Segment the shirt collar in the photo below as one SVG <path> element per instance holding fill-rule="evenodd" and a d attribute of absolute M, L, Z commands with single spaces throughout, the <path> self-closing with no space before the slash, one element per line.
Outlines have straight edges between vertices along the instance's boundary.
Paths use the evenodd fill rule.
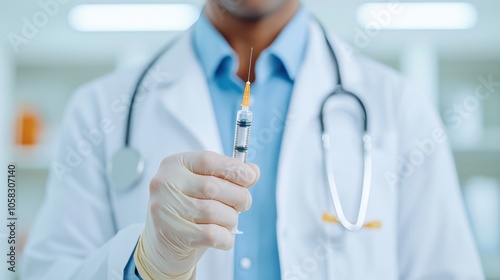
<path fill-rule="evenodd" d="M 308 30 L 309 14 L 303 6 L 300 9 L 292 19 L 285 27 L 267 50 L 271 54 L 277 57 L 279 61 L 283 64 L 286 71 L 290 79 L 295 80 L 298 73 L 304 57 L 308 39 Z"/>
<path fill-rule="evenodd" d="M 308 25 L 309 15 L 305 8 L 302 6 L 289 23 L 285 27 L 271 45 L 264 51 L 262 57 L 266 53 L 274 55 L 283 65 L 289 78 L 295 80 L 301 66 L 307 45 L 308 33 Z M 204 71 L 208 78 L 214 78 L 221 64 L 228 58 L 234 61 L 237 60 L 236 54 L 225 39 L 211 23 L 203 11 L 201 15 L 196 23 L 193 30 L 193 44 Z M 238 69 L 230 69 L 235 71 Z"/>
<path fill-rule="evenodd" d="M 204 12 L 202 12 L 193 29 L 193 40 L 194 48 L 200 60 L 203 69 L 208 78 L 214 78 L 216 72 L 223 60 L 227 57 L 235 57 L 235 53 L 225 39 L 209 21 Z"/>

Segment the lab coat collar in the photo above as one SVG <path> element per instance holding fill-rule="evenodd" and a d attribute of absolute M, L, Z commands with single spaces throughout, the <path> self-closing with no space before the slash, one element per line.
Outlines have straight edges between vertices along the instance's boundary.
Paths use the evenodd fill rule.
<path fill-rule="evenodd" d="M 197 141 L 200 145 L 200 149 L 216 151 L 223 154 L 223 150 L 218 127 L 213 109 L 213 106 L 205 76 L 196 56 L 191 42 L 192 34 L 192 28 L 181 36 L 178 40 L 163 56 L 158 62 L 158 66 L 152 69 L 159 69 L 167 78 L 161 80 L 158 84 L 157 90 L 161 96 L 161 102 L 164 107 Z"/>
<path fill-rule="evenodd" d="M 359 63 L 356 59 L 359 59 L 354 50 L 351 46 L 339 39 L 338 37 L 328 33 L 327 36 L 331 43 L 338 60 L 342 80 L 344 89 L 356 93 L 362 89 L 362 85 L 363 81 L 362 72 Z M 333 60 L 330 55 L 329 54 L 325 60 L 329 62 Z M 311 25 L 315 25 L 315 28 L 319 28 L 317 23 L 312 22 Z"/>

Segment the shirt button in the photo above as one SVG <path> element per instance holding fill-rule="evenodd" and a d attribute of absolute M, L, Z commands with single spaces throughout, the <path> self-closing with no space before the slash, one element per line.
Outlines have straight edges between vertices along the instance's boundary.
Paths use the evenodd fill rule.
<path fill-rule="evenodd" d="M 252 263 L 250 259 L 245 257 L 240 260 L 240 264 L 241 268 L 245 269 L 246 270 L 250 269 L 252 265 Z"/>

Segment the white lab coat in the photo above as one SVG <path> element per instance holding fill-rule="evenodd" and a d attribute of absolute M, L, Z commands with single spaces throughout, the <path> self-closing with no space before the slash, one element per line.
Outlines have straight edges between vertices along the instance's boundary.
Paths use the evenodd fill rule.
<path fill-rule="evenodd" d="M 435 143 L 435 149 L 427 142 L 441 126 L 438 116 L 422 94 L 410 87 L 394 72 L 372 61 L 356 56 L 340 41 L 331 37 L 340 64 L 344 87 L 358 95 L 366 103 L 373 142 L 373 169 L 372 190 L 367 213 L 367 221 L 381 221 L 381 229 L 365 229 L 356 233 L 345 232 L 339 225 L 322 221 L 323 212 L 335 213 L 323 169 L 318 111 L 321 101 L 335 87 L 335 70 L 321 31 L 315 23 L 310 24 L 310 40 L 302 69 L 296 81 L 288 114 L 269 121 L 271 130 L 274 122 L 286 120 L 280 159 L 277 186 L 277 233 L 282 279 L 484 279 L 463 206 L 451 154 L 447 143 Z M 222 153 L 222 146 L 205 77 L 194 53 L 188 31 L 159 62 L 146 82 L 149 92 L 140 96 L 136 102 L 132 125 L 131 145 L 140 151 L 146 162 L 144 176 L 133 189 L 121 192 L 111 189 L 111 204 L 107 194 L 106 164 L 114 153 L 123 147 L 128 102 L 141 69 L 110 74 L 80 89 L 73 98 L 66 115 L 56 157 L 52 166 L 46 198 L 25 250 L 23 279 L 122 279 L 124 268 L 132 252 L 145 221 L 149 192 L 148 185 L 161 160 L 168 155 L 195 150 L 212 150 Z M 327 113 L 328 128 L 334 136 L 332 157 L 341 200 L 348 219 L 352 222 L 357 217 L 362 179 L 361 112 L 351 99 L 340 96 L 332 100 Z M 233 272 L 233 252 L 209 249 L 197 266 L 197 280 L 231 280 Z M 116 214 L 119 232 L 112 230 L 111 210 Z M 415 163 L 401 166 L 402 158 L 409 158 Z M 419 154 L 418 141 L 425 143 Z M 252 136 L 258 142 L 258 134 Z"/>

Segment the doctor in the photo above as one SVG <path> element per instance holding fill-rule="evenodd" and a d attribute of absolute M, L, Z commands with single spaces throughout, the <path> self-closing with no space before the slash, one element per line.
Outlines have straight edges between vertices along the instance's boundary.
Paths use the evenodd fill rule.
<path fill-rule="evenodd" d="M 128 189 L 113 188 L 106 171 L 114 154 L 123 147 L 131 95 L 143 69 L 110 74 L 81 88 L 70 102 L 62 130 L 45 200 L 26 247 L 22 279 L 189 279 L 212 280 L 253 279 L 484 279 L 462 204 L 452 157 L 438 116 L 422 94 L 406 83 L 394 72 L 375 62 L 355 55 L 338 39 L 325 33 L 298 0 L 208 0 L 200 20 L 165 52 L 146 75 L 133 106 L 129 143 L 144 159 L 144 175 Z M 367 130 L 371 136 L 372 171 L 369 180 L 371 190 L 366 210 L 366 221 L 358 231 L 349 231 L 340 224 L 338 205 L 334 205 L 327 173 L 333 172 L 343 213 L 348 221 L 355 222 L 359 212 L 364 178 L 362 135 L 365 117 L 355 98 L 343 93 L 330 98 L 324 109 L 324 124 L 331 137 L 331 153 L 324 154 L 318 114 L 323 101 L 338 84 L 359 98 L 366 109 Z M 249 154 L 250 165 L 231 158 L 235 115 L 246 79 L 250 46 L 255 48 L 252 99 L 254 117 Z M 242 235 L 230 234 L 238 222 Z M 326 158 L 332 168 L 326 173 L 322 160 Z M 330 42 L 336 59 L 331 55 Z"/>

